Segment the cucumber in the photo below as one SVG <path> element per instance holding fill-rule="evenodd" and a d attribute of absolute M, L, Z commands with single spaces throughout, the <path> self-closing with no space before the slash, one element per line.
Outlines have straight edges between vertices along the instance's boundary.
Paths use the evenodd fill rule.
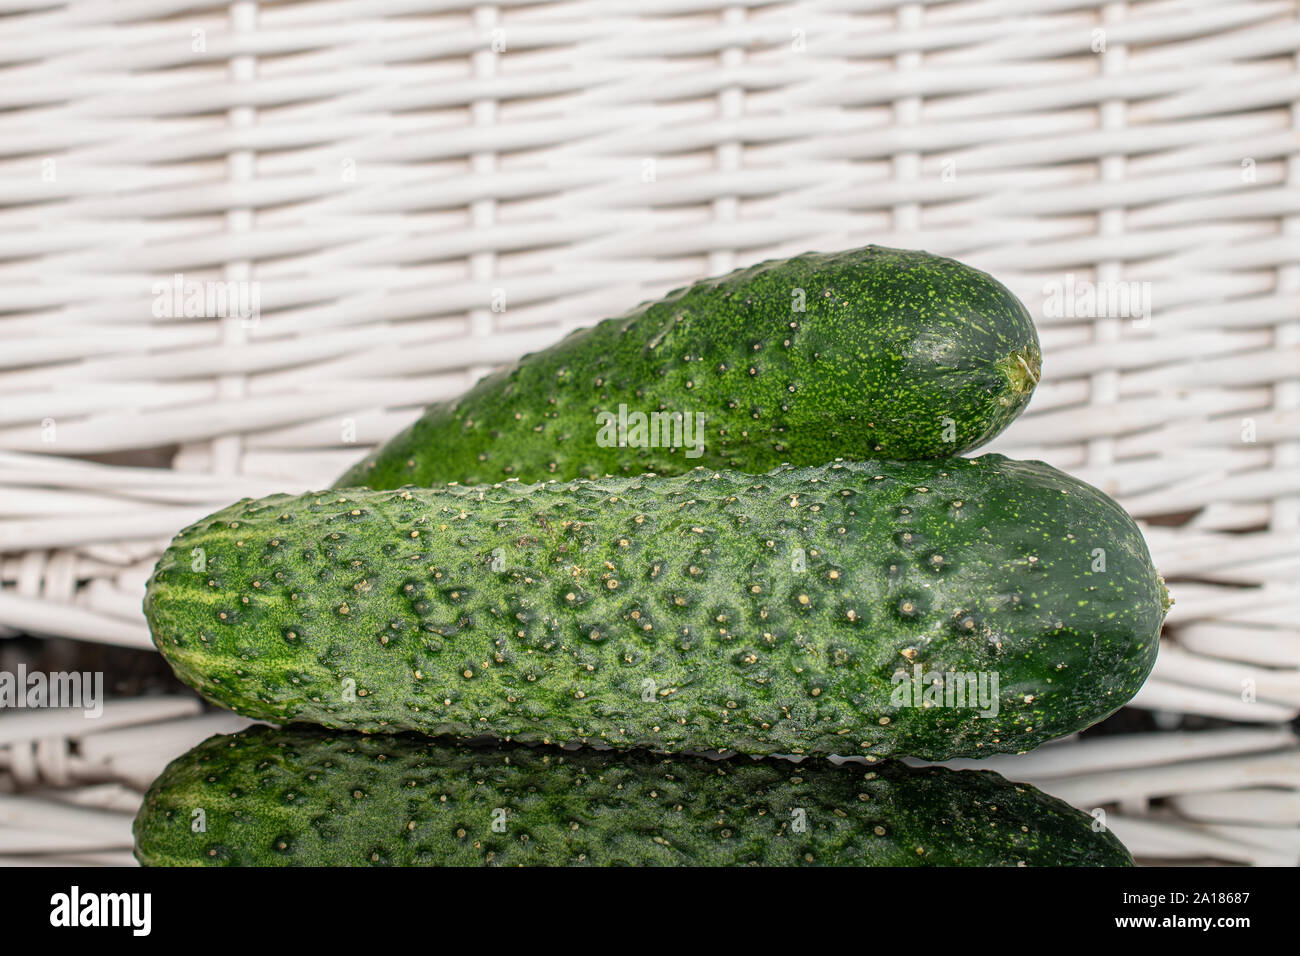
<path fill-rule="evenodd" d="M 136 857 L 145 865 L 328 866 L 628 865 L 1129 866 L 1133 861 L 1121 843 L 1088 815 L 1025 784 L 1012 784 L 993 772 L 908 767 L 891 761 L 874 767 L 740 757 L 726 762 L 694 757 L 496 746 L 479 749 L 442 746 L 425 738 L 328 734 L 320 730 L 254 728 L 234 735 L 212 737 L 171 763 L 146 796 L 134 826 Z"/>
<path fill-rule="evenodd" d="M 368 731 L 410 730 L 467 737 L 486 734 L 527 742 L 605 742 L 614 746 L 775 753 L 903 754 L 929 759 L 1022 751 L 1105 718 L 1136 694 L 1152 666 L 1168 598 L 1134 521 L 1104 494 L 1044 464 L 989 455 L 974 459 L 841 463 L 754 476 L 731 472 L 399 491 L 348 490 L 238 502 L 180 532 L 162 556 L 148 585 L 144 608 L 156 643 L 177 674 L 210 700 L 250 717 Z"/>
<path fill-rule="evenodd" d="M 771 261 L 695 284 L 580 332 L 481 381 L 458 401 L 435 404 L 416 423 L 342 476 L 334 487 L 367 486 L 379 489 L 450 482 L 540 481 L 642 473 L 681 474 L 696 466 L 764 473 L 781 464 L 819 465 L 839 457 L 912 459 L 956 455 L 985 443 L 1003 430 L 1027 405 L 1040 373 L 1040 347 L 1031 318 L 1018 298 L 991 276 L 955 261 L 921 252 L 872 247 Z"/>

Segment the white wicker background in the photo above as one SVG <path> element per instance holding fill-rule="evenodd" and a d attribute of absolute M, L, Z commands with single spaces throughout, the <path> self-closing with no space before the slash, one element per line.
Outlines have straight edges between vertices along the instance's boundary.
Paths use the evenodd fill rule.
<path fill-rule="evenodd" d="M 1295 864 L 1300 857 L 1300 752 L 1288 724 L 1300 709 L 1300 11 L 1292 0 L 1172 2 L 830 0 L 806 3 L 685 0 L 471 3 L 441 0 L 202 3 L 198 0 L 2 0 L 0 53 L 0 638 L 25 633 L 151 649 L 139 603 L 158 551 L 179 527 L 239 497 L 321 487 L 436 400 L 458 394 L 489 369 L 678 285 L 770 257 L 874 243 L 951 254 L 997 275 L 1026 301 L 1040 326 L 1045 376 L 1029 411 L 991 449 L 1046 460 L 1106 489 L 1140 519 L 1177 600 L 1156 672 L 1134 705 L 1155 711 L 1161 731 L 1058 742 L 1027 755 L 984 761 L 1107 817 L 1142 861 Z M 240 721 L 179 696 L 113 700 L 100 720 L 37 710 L 0 715 L 0 862 L 129 862 L 130 824 L 142 787 L 182 749 Z M 256 281 L 261 317 L 155 317 L 155 284 L 184 279 Z M 1049 315 L 1047 288 L 1073 281 L 1150 283 L 1152 320 Z"/>

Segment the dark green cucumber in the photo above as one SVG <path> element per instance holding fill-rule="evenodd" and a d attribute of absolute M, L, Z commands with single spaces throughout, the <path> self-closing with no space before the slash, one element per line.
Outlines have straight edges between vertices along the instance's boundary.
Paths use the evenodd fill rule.
<path fill-rule="evenodd" d="M 1086 814 L 1027 785 L 1010 783 L 994 772 L 909 767 L 892 761 L 871 767 L 804 761 L 662 757 L 646 753 L 497 746 L 478 749 L 442 746 L 424 737 L 335 735 L 319 730 L 256 727 L 232 736 L 214 736 L 172 762 L 148 792 L 135 823 L 136 856 L 145 865 L 328 866 L 399 865 L 617 865 L 1130 866 L 1133 860 L 1121 843 Z"/>
<path fill-rule="evenodd" d="M 702 471 L 683 476 L 391 491 L 349 490 L 239 502 L 181 531 L 156 565 L 144 604 L 155 642 L 178 675 L 211 700 L 248 716 L 368 731 L 402 730 L 547 742 L 600 741 L 623 747 L 918 756 L 933 759 L 1028 749 L 1101 720 L 1134 696 L 1152 667 L 1167 600 L 1140 531 L 1106 495 L 1046 465 L 990 455 L 975 459 L 848 463 L 755 476 Z"/>
<path fill-rule="evenodd" d="M 368 486 L 379 489 L 450 482 L 487 483 L 514 478 L 524 481 L 646 473 L 681 474 L 695 466 L 763 473 L 783 463 L 818 466 L 839 457 L 912 459 L 956 455 L 984 444 L 1004 429 L 1026 406 L 1039 376 L 1040 350 L 1033 322 L 1021 302 L 993 277 L 951 259 L 918 252 L 870 246 L 834 254 L 810 254 L 761 264 L 675 291 L 622 317 L 608 319 L 483 380 L 457 401 L 434 404 L 419 421 L 342 476 L 335 487 Z M 639 431 L 635 415 L 662 414 L 657 433 Z M 684 415 L 681 425 L 668 426 L 674 413 Z M 628 424 L 619 447 L 618 420 Z"/>

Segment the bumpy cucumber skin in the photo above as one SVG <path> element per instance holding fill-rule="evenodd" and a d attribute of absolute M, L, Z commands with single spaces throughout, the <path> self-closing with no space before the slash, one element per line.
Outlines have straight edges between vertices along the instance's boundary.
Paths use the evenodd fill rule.
<path fill-rule="evenodd" d="M 236 735 L 212 737 L 171 763 L 150 789 L 135 822 L 136 857 L 147 866 L 569 865 L 1130 866 L 1133 858 L 1112 833 L 1092 830 L 1092 817 L 1025 784 L 1013 784 L 994 772 L 914 768 L 888 761 L 873 767 L 739 757 L 722 762 L 695 757 L 512 746 L 452 747 L 421 737 L 333 735 L 321 730 L 255 727 Z M 194 810 L 202 809 L 205 830 L 193 832 Z"/>
<path fill-rule="evenodd" d="M 239 502 L 182 531 L 162 556 L 148 586 L 144 607 L 157 645 L 179 676 L 212 701 L 251 717 L 367 731 L 410 730 L 467 737 L 485 734 L 528 742 L 603 742 L 620 747 L 912 756 L 933 759 L 1025 750 L 1108 717 L 1137 692 L 1153 665 L 1167 598 L 1140 532 L 1126 512 L 1099 491 L 1043 464 L 989 455 L 974 459 L 845 463 L 752 476 L 704 471 L 682 476 L 378 492 L 358 489 Z M 998 713 L 895 699 L 894 673 L 997 672 Z"/>
<path fill-rule="evenodd" d="M 451 482 L 541 481 L 642 473 L 681 474 L 696 466 L 764 473 L 781 464 L 819 465 L 841 457 L 910 459 L 957 455 L 990 441 L 1025 408 L 1038 378 L 1041 360 L 1036 330 L 1023 304 L 993 277 L 953 260 L 920 252 L 870 246 L 834 254 L 811 254 L 771 261 L 680 289 L 625 316 L 606 320 L 483 380 L 457 401 L 432 405 L 416 423 L 342 476 L 334 487 L 367 486 L 380 489 Z M 597 412 L 617 413 L 621 403 L 630 411 L 693 413 L 704 418 L 704 454 L 691 460 L 681 448 L 600 446 Z M 806 311 L 794 311 L 796 290 L 803 290 Z"/>

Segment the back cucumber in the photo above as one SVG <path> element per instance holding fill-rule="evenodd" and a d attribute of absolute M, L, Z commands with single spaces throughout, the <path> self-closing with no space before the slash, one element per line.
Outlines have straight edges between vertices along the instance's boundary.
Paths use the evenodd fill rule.
<path fill-rule="evenodd" d="M 513 746 L 447 747 L 423 738 L 341 735 L 312 730 L 257 727 L 236 735 L 213 737 L 174 761 L 149 790 L 135 823 L 136 856 L 144 865 L 325 866 L 613 865 L 1130 866 L 1133 859 L 1112 833 L 1092 830 L 1092 817 L 1027 785 L 1010 783 L 994 772 L 916 768 L 890 762 L 874 767 L 742 758 L 727 760 Z M 205 814 L 202 832 L 191 829 L 198 808 Z"/>
<path fill-rule="evenodd" d="M 545 742 L 591 741 L 664 750 L 723 749 L 752 753 L 904 754 L 930 759 L 1021 751 L 1091 725 L 1132 698 L 1152 667 L 1168 599 L 1138 527 L 1103 493 L 1042 463 L 990 455 L 974 459 L 845 463 L 752 476 L 730 472 L 398 491 L 349 490 L 239 502 L 181 531 L 163 555 L 149 583 L 144 607 L 157 645 L 179 676 L 212 701 L 251 717 L 371 731 L 405 730 Z"/>
<path fill-rule="evenodd" d="M 956 455 L 990 441 L 1025 408 L 1040 373 L 1040 350 L 1033 322 L 1021 302 L 993 277 L 956 261 L 922 252 L 872 247 L 772 261 L 700 282 L 577 333 L 484 379 L 457 401 L 433 404 L 417 422 L 342 476 L 335 486 L 393 487 L 456 482 L 534 481 L 642 473 L 679 474 L 697 466 L 765 473 L 780 464 L 818 465 L 839 457 L 912 459 Z"/>

